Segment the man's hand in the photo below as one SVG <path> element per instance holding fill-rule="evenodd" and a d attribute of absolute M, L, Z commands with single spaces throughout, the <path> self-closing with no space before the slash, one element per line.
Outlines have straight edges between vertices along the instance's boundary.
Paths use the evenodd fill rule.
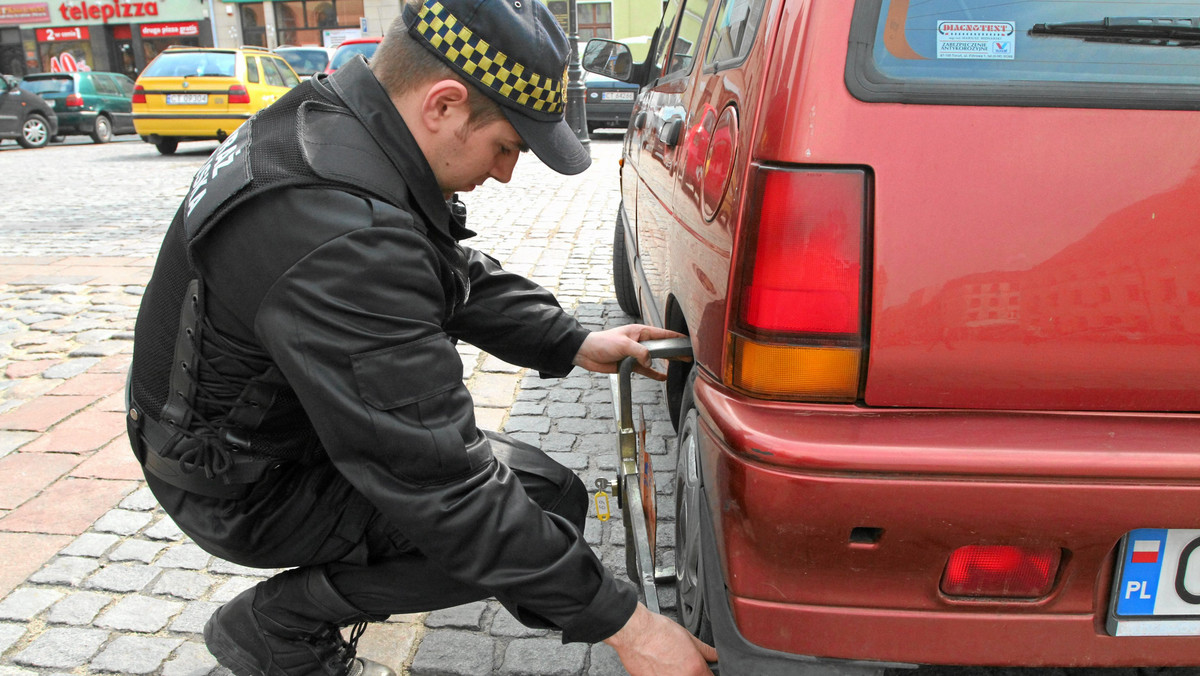
<path fill-rule="evenodd" d="M 625 357 L 634 356 L 640 364 L 634 368 L 636 372 L 660 381 L 665 380 L 666 375 L 652 369 L 649 351 L 639 343 L 643 341 L 682 337 L 682 334 L 671 331 L 638 324 L 632 324 L 592 333 L 585 339 L 572 362 L 576 365 L 597 373 L 616 373 L 620 363 Z"/>
<path fill-rule="evenodd" d="M 702 642 L 676 623 L 661 615 L 652 613 L 640 602 L 633 615 L 623 628 L 604 642 L 615 649 L 622 663 L 631 676 L 700 676 L 713 674 L 706 663 L 717 661 L 717 653 L 714 648 Z"/>

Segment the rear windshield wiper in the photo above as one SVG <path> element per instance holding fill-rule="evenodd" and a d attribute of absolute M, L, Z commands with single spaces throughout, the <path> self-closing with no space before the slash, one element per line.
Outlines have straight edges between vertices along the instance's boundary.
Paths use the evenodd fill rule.
<path fill-rule="evenodd" d="M 1165 46 L 1200 46 L 1200 17 L 1106 17 L 1100 20 L 1072 22 L 1035 24 L 1029 31 L 1030 35 L 1073 37 L 1091 41 L 1113 42 Z"/>

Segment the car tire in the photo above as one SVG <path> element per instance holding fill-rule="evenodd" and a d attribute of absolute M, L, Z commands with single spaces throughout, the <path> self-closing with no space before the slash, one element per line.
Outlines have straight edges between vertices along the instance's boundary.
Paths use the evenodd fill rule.
<path fill-rule="evenodd" d="M 172 155 L 175 153 L 178 146 L 178 140 L 173 138 L 166 138 L 158 141 L 155 145 L 159 153 L 163 155 Z"/>
<path fill-rule="evenodd" d="M 31 113 L 26 119 L 22 126 L 21 134 L 17 140 L 22 147 L 31 149 L 44 147 L 50 140 L 50 134 L 48 122 L 43 116 L 37 113 Z"/>
<path fill-rule="evenodd" d="M 90 135 L 94 143 L 101 144 L 110 142 L 113 137 L 112 123 L 106 115 L 99 115 L 96 119 L 93 131 Z"/>
<path fill-rule="evenodd" d="M 680 408 L 681 424 L 678 435 L 677 460 L 675 486 L 675 526 L 676 606 L 680 624 L 699 639 L 713 645 L 712 627 L 704 596 L 704 578 L 700 516 L 703 504 L 702 495 L 703 490 L 698 447 L 698 413 L 694 405 L 693 387 L 697 371 L 693 369 L 687 381 Z"/>
<path fill-rule="evenodd" d="M 633 318 L 637 319 L 641 316 L 631 270 L 626 253 L 623 209 L 619 209 L 616 221 L 613 248 L 613 278 L 616 296 L 620 309 Z"/>

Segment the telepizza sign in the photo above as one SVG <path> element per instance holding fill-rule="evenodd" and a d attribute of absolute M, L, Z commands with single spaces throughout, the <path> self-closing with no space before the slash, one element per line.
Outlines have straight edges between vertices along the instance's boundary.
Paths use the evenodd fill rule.
<path fill-rule="evenodd" d="M 125 19 L 143 17 L 157 17 L 159 13 L 159 5 L 157 1 L 134 2 L 118 2 L 118 0 L 98 1 L 94 0 L 90 2 L 83 0 L 79 2 L 65 2 L 60 4 L 58 9 L 62 19 L 66 21 L 75 21 L 96 20 L 106 23 L 112 19 Z"/>

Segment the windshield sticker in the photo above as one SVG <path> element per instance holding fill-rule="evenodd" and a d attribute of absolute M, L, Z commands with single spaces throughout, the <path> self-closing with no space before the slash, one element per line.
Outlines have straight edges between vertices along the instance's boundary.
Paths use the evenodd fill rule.
<path fill-rule="evenodd" d="M 939 21 L 937 25 L 937 59 L 999 59 L 1010 60 L 1015 59 L 1015 22 Z"/>

